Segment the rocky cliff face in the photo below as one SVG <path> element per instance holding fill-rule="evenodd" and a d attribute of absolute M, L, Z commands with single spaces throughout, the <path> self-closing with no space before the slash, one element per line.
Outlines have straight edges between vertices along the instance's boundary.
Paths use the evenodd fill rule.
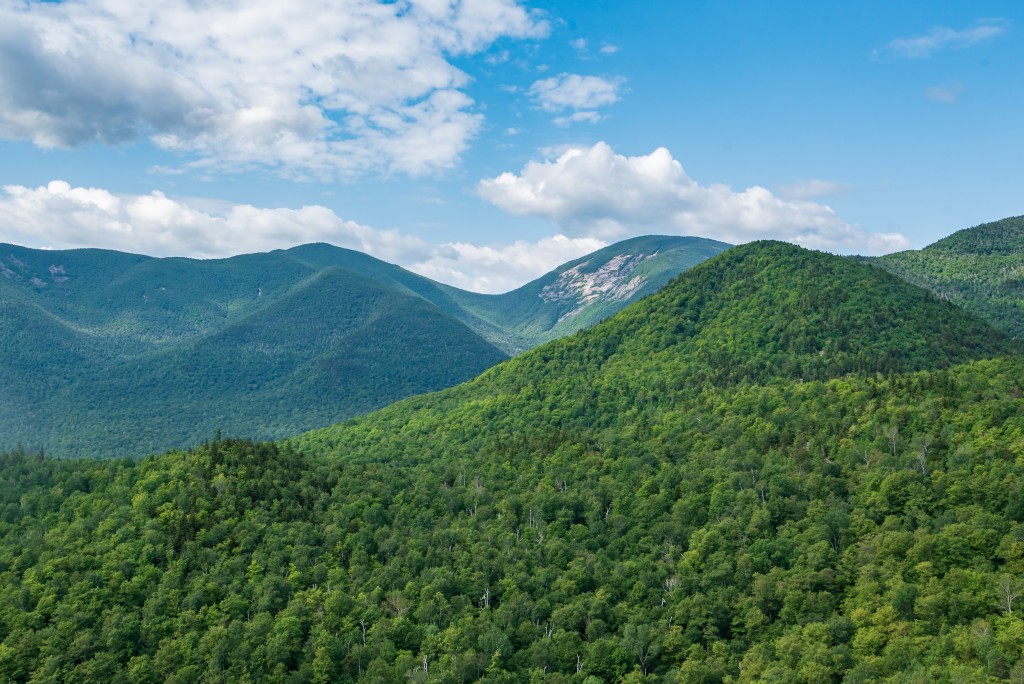
<path fill-rule="evenodd" d="M 37 288 L 47 287 L 48 283 L 43 272 L 35 273 L 28 264 L 12 254 L 0 259 L 0 274 L 7 279 L 18 282 L 27 280 L 31 285 Z M 50 264 L 47 270 L 50 280 L 55 284 L 61 284 L 69 280 L 64 264 Z"/>
<path fill-rule="evenodd" d="M 594 270 L 590 270 L 592 261 L 584 262 L 564 271 L 556 281 L 544 287 L 538 295 L 546 302 L 575 302 L 577 306 L 559 318 L 559 322 L 576 315 L 597 301 L 624 301 L 630 297 L 646 283 L 645 278 L 635 274 L 637 267 L 645 261 L 656 256 L 656 252 L 651 254 L 623 254 L 615 256 Z"/>

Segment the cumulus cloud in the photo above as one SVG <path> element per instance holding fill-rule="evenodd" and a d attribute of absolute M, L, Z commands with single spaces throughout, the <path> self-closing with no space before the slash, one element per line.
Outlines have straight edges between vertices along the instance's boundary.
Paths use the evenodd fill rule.
<path fill-rule="evenodd" d="M 548 26 L 513 0 L 404 0 L 386 3 L 375 0 L 317 0 L 301 4 L 262 0 L 208 3 L 185 0 L 103 0 L 55 3 L 30 0 L 0 4 L 0 137 L 31 140 L 40 147 L 69 147 L 88 142 L 120 144 L 148 136 L 160 147 L 198 156 L 204 165 L 239 167 L 264 164 L 290 174 L 343 175 L 372 171 L 423 173 L 453 165 L 482 123 L 464 89 L 469 77 L 451 63 L 451 58 L 480 53 L 501 37 L 524 38 L 545 36 Z"/>
<path fill-rule="evenodd" d="M 886 51 L 892 55 L 905 58 L 927 58 L 944 49 L 963 49 L 988 41 L 1004 33 L 1008 25 L 1003 19 L 989 19 L 978 22 L 975 26 L 958 30 L 945 27 L 933 27 L 928 33 L 921 35 L 895 38 L 886 45 Z"/>
<path fill-rule="evenodd" d="M 808 179 L 778 188 L 779 195 L 786 199 L 816 199 L 840 195 L 851 191 L 852 185 L 819 179 Z"/>
<path fill-rule="evenodd" d="M 567 113 L 555 119 L 556 124 L 561 125 L 582 121 L 595 122 L 601 118 L 595 109 L 616 103 L 620 98 L 619 92 L 623 84 L 622 79 L 606 79 L 602 77 L 563 73 L 551 78 L 541 79 L 532 84 L 528 92 L 543 110 L 554 113 Z"/>
<path fill-rule="evenodd" d="M 98 247 L 159 256 L 224 257 L 247 252 L 265 251 L 320 241 L 364 252 L 437 280 L 474 291 L 494 293 L 513 289 L 567 261 L 603 247 L 607 243 L 595 238 L 548 237 L 535 242 L 521 241 L 504 245 L 477 245 L 465 242 L 434 244 L 396 230 L 381 230 L 342 218 L 326 207 L 270 208 L 171 198 L 157 191 L 142 195 L 120 195 L 101 188 L 73 187 L 64 181 L 53 181 L 42 187 L 5 186 L 0 197 L 0 241 L 35 247 L 73 248 Z"/>
<path fill-rule="evenodd" d="M 662 233 L 703 236 L 738 243 L 765 238 L 784 240 L 812 248 L 849 252 L 883 253 L 910 247 L 906 237 L 897 233 L 867 233 L 843 221 L 829 206 L 809 201 L 783 199 L 757 185 L 738 192 L 724 185 L 702 186 L 689 177 L 667 149 L 660 148 L 648 155 L 628 157 L 617 154 L 603 141 L 589 148 L 573 148 L 552 161 L 532 161 L 517 174 L 509 172 L 480 182 L 477 189 L 479 195 L 511 214 L 547 218 L 567 237 L 587 237 L 610 241 L 641 234 Z"/>
<path fill-rule="evenodd" d="M 5 196 L 0 196 L 0 233 L 4 241 L 27 245 L 44 244 L 61 248 L 101 246 L 107 248 L 159 256 L 221 257 L 244 252 L 266 251 L 310 242 L 323 241 L 374 254 L 386 259 L 426 258 L 431 248 L 417 238 L 394 231 L 380 231 L 339 217 L 331 210 L 321 206 L 308 206 L 297 209 L 279 208 L 260 208 L 249 205 L 229 205 L 218 210 L 171 198 L 158 191 L 143 195 L 117 195 L 100 188 L 73 187 L 63 181 L 52 181 L 48 185 L 34 188 L 13 185 L 4 187 Z"/>

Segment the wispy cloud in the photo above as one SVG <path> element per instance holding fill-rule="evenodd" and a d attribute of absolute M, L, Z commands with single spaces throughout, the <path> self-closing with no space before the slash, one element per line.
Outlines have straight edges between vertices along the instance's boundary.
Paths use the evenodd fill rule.
<path fill-rule="evenodd" d="M 601 116 L 595 110 L 601 107 L 613 104 L 620 99 L 620 92 L 624 84 L 624 79 L 562 73 L 557 76 L 539 80 L 532 84 L 528 92 L 543 110 L 561 114 L 555 120 L 555 124 L 562 125 L 584 121 L 593 123 L 600 120 Z"/>
<path fill-rule="evenodd" d="M 952 104 L 957 101 L 964 90 L 964 83 L 957 82 L 943 86 L 932 86 L 925 89 L 925 95 L 927 99 L 937 102 L 948 104 Z"/>
<path fill-rule="evenodd" d="M 587 39 L 583 38 L 580 38 L 570 41 L 570 45 L 576 50 L 577 56 L 583 59 L 589 59 L 591 55 L 591 46 Z M 619 46 L 603 41 L 596 49 L 599 54 L 604 55 L 612 55 L 619 51 Z"/>
<path fill-rule="evenodd" d="M 70 147 L 90 142 L 117 145 L 147 137 L 160 147 L 197 158 L 202 168 L 268 166 L 288 175 L 331 177 L 369 172 L 427 173 L 452 166 L 479 131 L 482 121 L 465 89 L 470 77 L 454 65 L 453 59 L 484 53 L 501 38 L 524 39 L 545 36 L 549 25 L 514 0 L 480 0 L 473 2 L 379 2 L 375 0 L 315 0 L 299 5 L 271 0 L 253 0 L 244 3 L 179 0 L 97 0 L 89 2 L 4 2 L 0 8 L 0 138 L 32 140 L 39 148 Z"/>
<path fill-rule="evenodd" d="M 569 115 L 556 117 L 553 121 L 556 125 L 564 127 L 574 123 L 586 122 L 591 123 L 597 123 L 603 118 L 598 112 L 592 111 L 577 111 Z"/>
<path fill-rule="evenodd" d="M 910 246 L 905 236 L 895 233 L 868 233 L 842 220 L 829 206 L 805 200 L 785 200 L 756 185 L 740 192 L 723 185 L 702 186 L 689 177 L 667 149 L 660 148 L 647 155 L 628 157 L 617 154 L 606 143 L 599 143 L 591 147 L 570 149 L 553 161 L 531 161 L 518 174 L 510 172 L 479 182 L 478 194 L 510 214 L 546 218 L 555 224 L 562 235 L 579 238 L 586 237 L 609 241 L 650 233 L 666 233 L 711 237 L 735 243 L 767 238 L 785 240 L 808 247 L 847 252 L 885 253 Z"/>
<path fill-rule="evenodd" d="M 800 180 L 792 184 L 782 186 L 778 188 L 779 195 L 784 198 L 802 200 L 832 197 L 848 192 L 854 187 L 848 184 L 819 179 Z"/>
<path fill-rule="evenodd" d="M 885 51 L 891 55 L 904 58 L 927 58 L 944 49 L 965 49 L 989 41 L 1003 34 L 1008 29 L 1008 22 L 1002 19 L 987 19 L 978 22 L 975 26 L 959 30 L 938 26 L 921 35 L 895 38 L 886 45 Z"/>

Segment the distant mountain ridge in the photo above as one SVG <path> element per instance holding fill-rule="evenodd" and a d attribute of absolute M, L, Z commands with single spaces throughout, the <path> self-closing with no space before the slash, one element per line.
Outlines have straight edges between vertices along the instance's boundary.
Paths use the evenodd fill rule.
<path fill-rule="evenodd" d="M 869 259 L 872 263 L 960 305 L 1017 339 L 1024 338 L 1024 216 L 1008 218 L 959 231 L 920 250 L 911 250 Z"/>
<path fill-rule="evenodd" d="M 469 378 L 506 356 L 464 324 L 388 277 L 386 264 L 371 276 L 366 256 L 339 251 L 335 264 L 310 265 L 304 250 L 245 256 L 224 260 L 153 259 L 100 251 L 38 252 L 2 246 L 0 258 L 17 277 L 0 277 L 0 344 L 6 360 L 0 376 L 6 391 L 0 406 L 0 433 L 6 447 L 21 442 L 59 454 L 112 455 L 133 454 L 197 443 L 219 429 L 235 433 L 280 436 L 376 408 L 401 397 L 449 386 Z"/>
<path fill-rule="evenodd" d="M 480 318 L 497 327 L 510 332 L 522 350 L 590 326 L 617 312 L 627 304 L 657 291 L 676 275 L 728 249 L 730 244 L 705 238 L 668 236 L 643 236 L 622 241 L 570 262 L 515 290 L 499 295 L 484 295 L 462 292 L 458 294 L 460 303 Z"/>
<path fill-rule="evenodd" d="M 610 246 L 506 295 L 480 295 L 444 285 L 356 251 L 320 244 L 217 260 L 157 258 L 93 249 L 49 251 L 0 244 L 0 382 L 6 390 L 0 401 L 0 450 L 21 443 L 59 455 L 133 455 L 197 443 L 217 431 L 263 438 L 286 436 L 372 410 L 402 397 L 440 389 L 468 379 L 511 354 L 593 323 L 616 311 L 726 244 L 685 238 L 638 239 Z M 578 280 L 560 295 L 550 294 L 570 277 L 562 273 L 571 270 Z"/>

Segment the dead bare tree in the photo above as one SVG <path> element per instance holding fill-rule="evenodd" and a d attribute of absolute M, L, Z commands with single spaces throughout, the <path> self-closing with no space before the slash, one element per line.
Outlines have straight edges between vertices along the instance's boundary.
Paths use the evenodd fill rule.
<path fill-rule="evenodd" d="M 999 599 L 999 607 L 1008 614 L 1012 614 L 1014 602 L 1021 597 L 1020 585 L 1011 575 L 1003 574 L 1000 578 L 997 587 L 997 591 Z"/>

